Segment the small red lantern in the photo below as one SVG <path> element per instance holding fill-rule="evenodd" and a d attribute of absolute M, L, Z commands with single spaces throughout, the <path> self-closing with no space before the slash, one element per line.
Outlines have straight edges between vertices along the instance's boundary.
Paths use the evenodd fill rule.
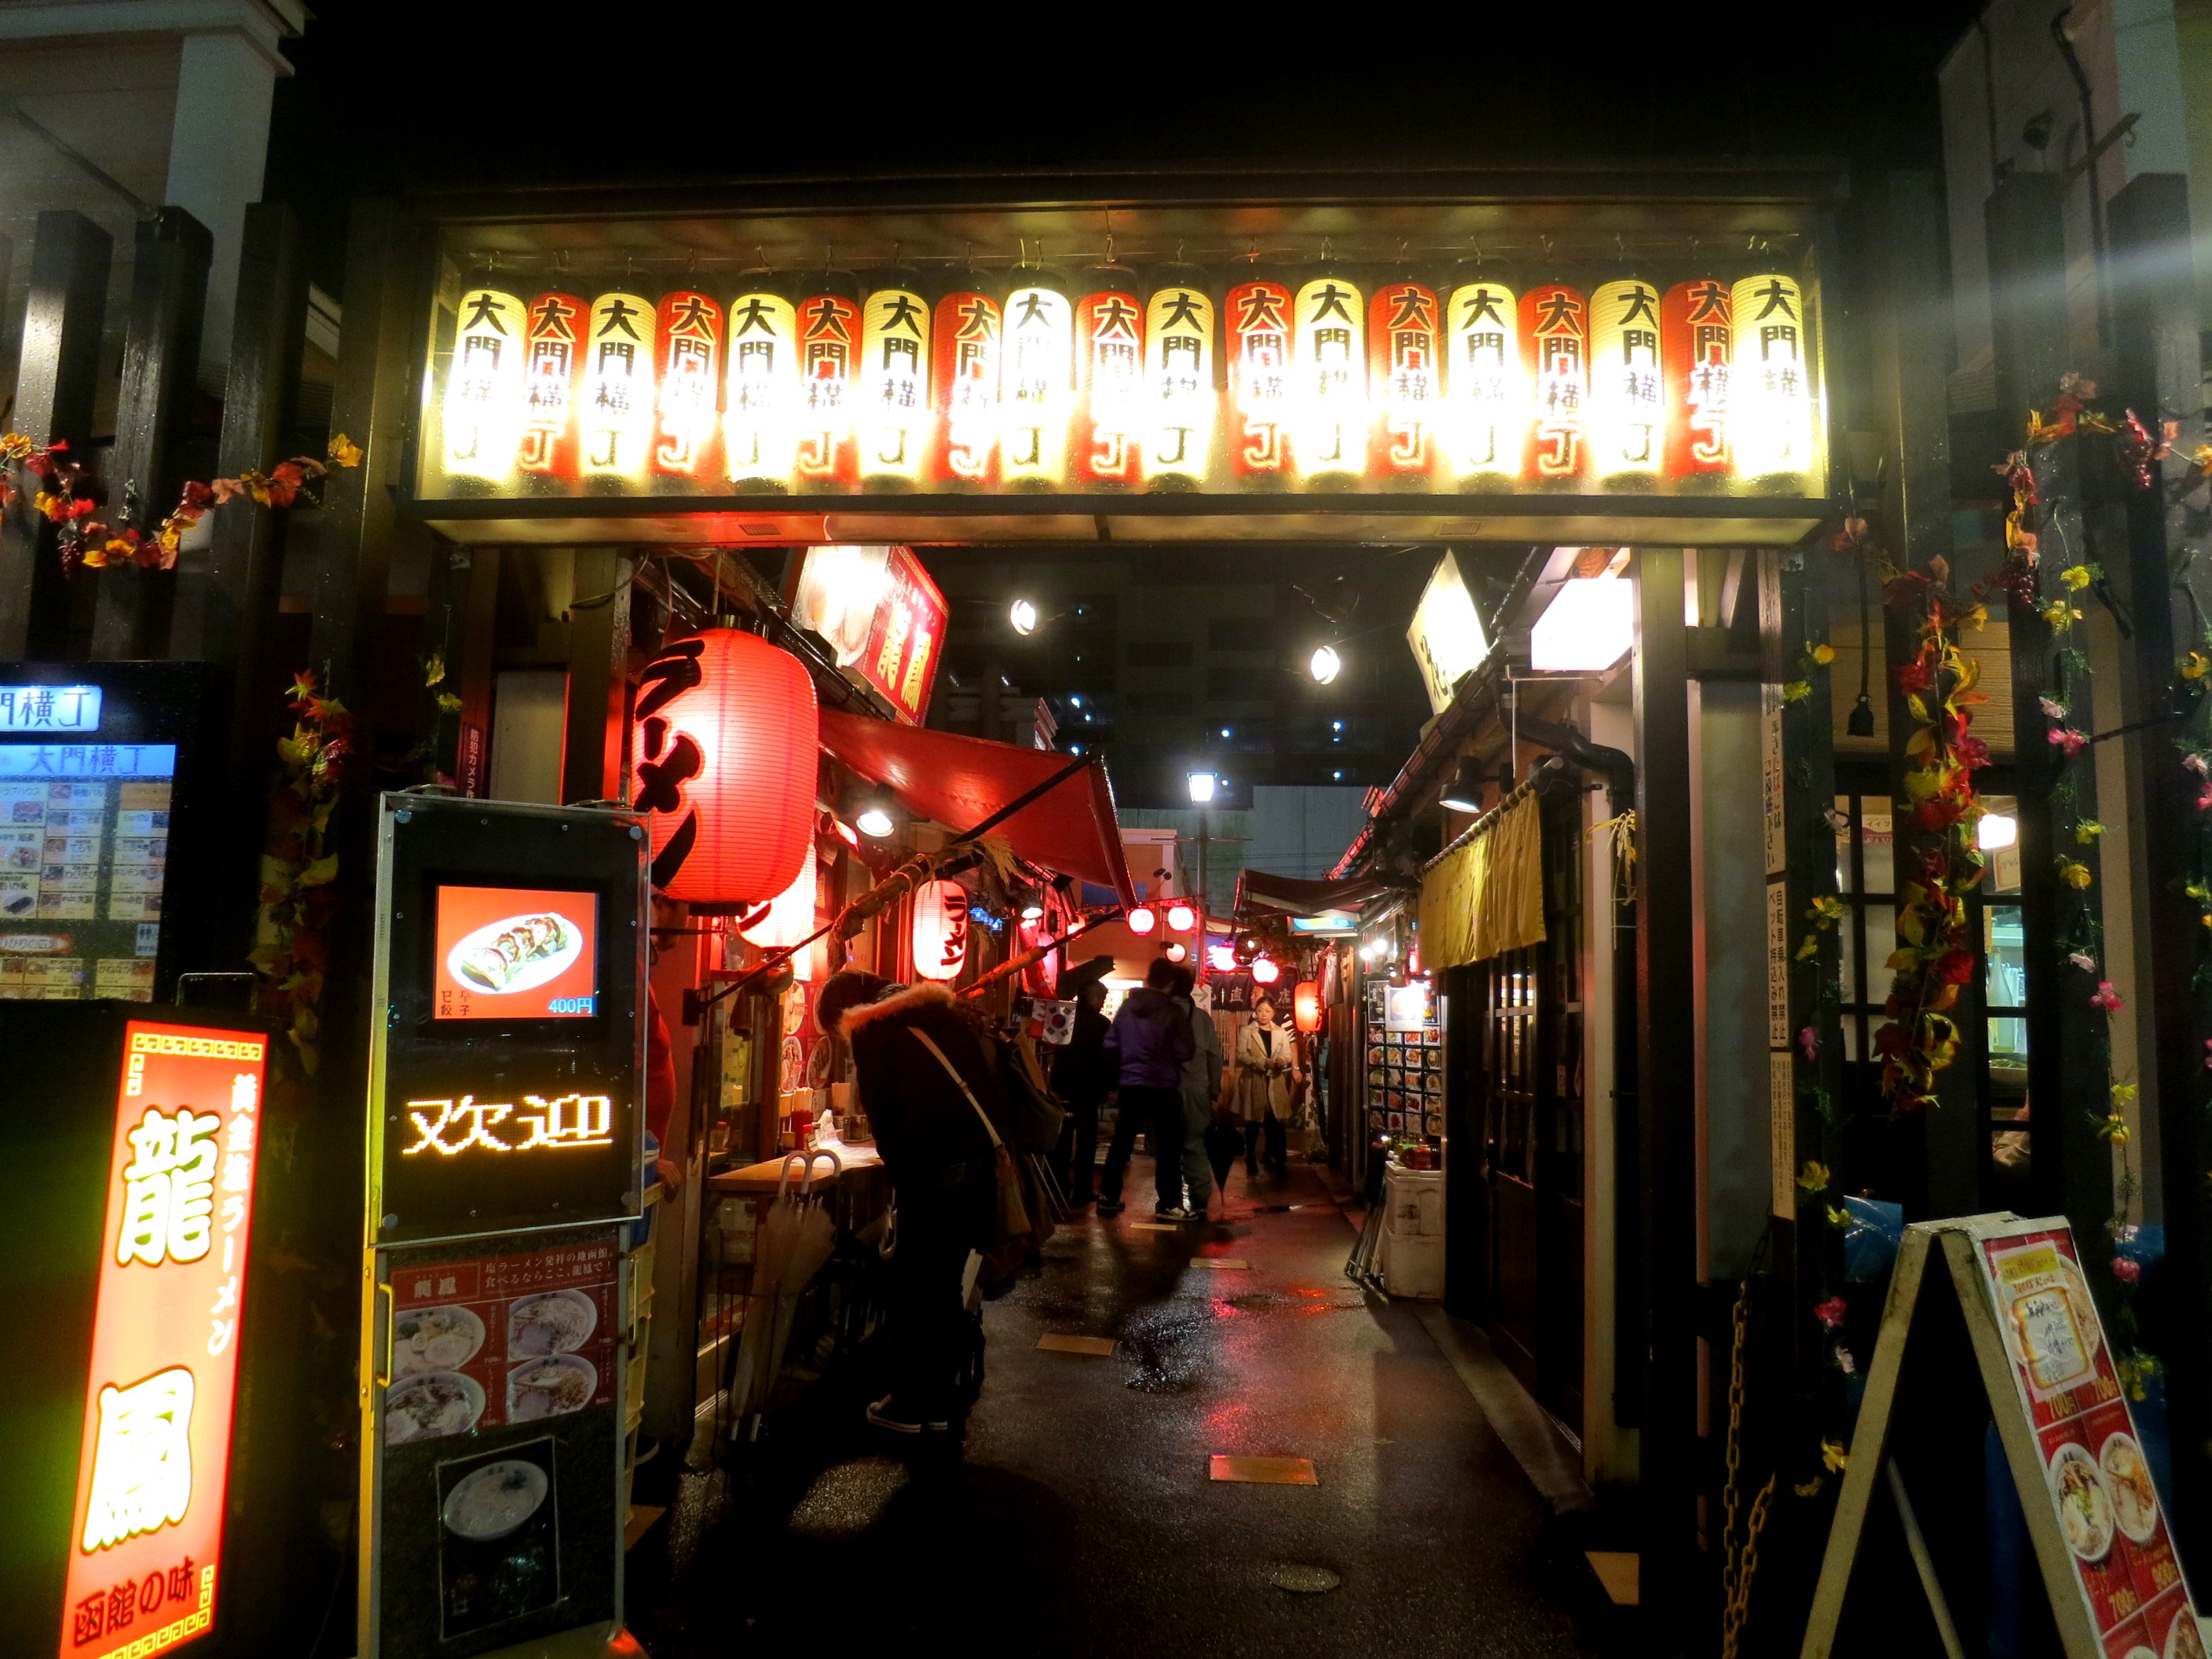
<path fill-rule="evenodd" d="M 1141 936 L 1151 934 L 1158 924 L 1158 915 L 1150 907 L 1140 906 L 1128 911 L 1126 917 L 1126 924 L 1131 933 Z"/>
<path fill-rule="evenodd" d="M 718 629 L 672 644 L 642 672 L 635 715 L 635 808 L 649 815 L 653 884 L 667 897 L 705 907 L 740 907 L 773 898 L 791 886 L 812 847 L 819 720 L 814 686 L 799 659 L 749 633 Z"/>
<path fill-rule="evenodd" d="M 1524 356 L 1533 388 L 1534 422 L 1523 481 L 1538 483 L 1576 477 L 1583 470 L 1584 415 L 1589 387 L 1587 303 L 1580 291 L 1562 283 L 1545 283 L 1524 292 L 1520 302 L 1520 331 Z"/>
<path fill-rule="evenodd" d="M 1440 309 L 1437 292 L 1416 282 L 1387 284 L 1376 291 L 1369 309 L 1370 386 L 1379 409 L 1381 439 L 1376 458 L 1381 471 L 1393 477 L 1425 477 L 1433 470 L 1434 434 L 1441 416 L 1442 383 L 1438 371 Z"/>
<path fill-rule="evenodd" d="M 721 388 L 722 312 L 720 305 L 702 293 L 682 289 L 663 296 L 657 311 L 658 366 L 657 426 L 651 461 L 653 471 L 661 476 L 702 478 L 708 475 L 717 428 Z"/>
<path fill-rule="evenodd" d="M 1730 292 L 1728 283 L 1711 278 L 1679 283 L 1668 290 L 1661 305 L 1661 349 L 1666 384 L 1666 471 L 1674 477 L 1725 474 L 1729 467 L 1727 422 L 1728 391 L 1732 346 Z"/>
<path fill-rule="evenodd" d="M 563 478 L 575 478 L 579 471 L 579 413 L 589 307 L 580 296 L 562 293 L 545 293 L 532 299 L 526 311 L 526 390 L 520 466 L 525 473 Z"/>
<path fill-rule="evenodd" d="M 967 961 L 969 939 L 969 900 L 965 890 L 957 882 L 939 878 L 925 884 L 915 891 L 910 933 L 911 949 L 915 972 L 927 980 L 948 981 L 957 976 Z"/>
<path fill-rule="evenodd" d="M 1229 386 L 1231 410 L 1230 444 L 1233 471 L 1239 478 L 1274 477 L 1285 472 L 1290 461 L 1287 428 L 1294 414 L 1291 395 L 1291 292 L 1280 283 L 1259 279 L 1238 284 L 1230 289 L 1225 304 Z"/>
<path fill-rule="evenodd" d="M 935 311 L 932 385 L 940 424 L 933 477 L 940 483 L 971 486 L 994 482 L 1000 380 L 1001 314 L 996 301 L 980 292 L 963 289 L 940 297 Z"/>
<path fill-rule="evenodd" d="M 1080 440 L 1075 447 L 1076 473 L 1081 482 L 1124 487 L 1139 482 L 1144 413 L 1144 307 L 1134 295 L 1118 285 L 1085 295 L 1076 307 L 1078 392 L 1082 406 Z M 1109 265 L 1092 273 L 1098 279 L 1126 278 L 1133 288 L 1133 274 Z"/>
<path fill-rule="evenodd" d="M 1255 958 L 1249 965 L 1249 971 L 1255 982 L 1260 985 L 1271 985 L 1276 983 L 1280 975 L 1280 968 L 1272 959 L 1263 956 Z"/>
<path fill-rule="evenodd" d="M 803 300 L 798 307 L 801 387 L 797 470 L 800 478 L 815 484 L 857 482 L 855 429 L 861 320 L 859 305 L 844 293 L 817 293 Z"/>
<path fill-rule="evenodd" d="M 1319 983 L 1316 981 L 1300 981 L 1295 988 L 1293 994 L 1294 1028 L 1300 1033 L 1310 1035 L 1318 1032 L 1322 1024 L 1322 1010 Z"/>
<path fill-rule="evenodd" d="M 1170 906 L 1166 914 L 1166 921 L 1170 931 L 1176 933 L 1189 933 L 1196 927 L 1197 915 L 1194 907 L 1185 902 L 1178 902 Z"/>

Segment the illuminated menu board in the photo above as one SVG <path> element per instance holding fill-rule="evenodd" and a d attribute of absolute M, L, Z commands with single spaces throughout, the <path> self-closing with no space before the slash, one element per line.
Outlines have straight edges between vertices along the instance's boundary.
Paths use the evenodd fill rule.
<path fill-rule="evenodd" d="M 598 897 L 592 892 L 452 884 L 436 890 L 436 940 L 433 958 L 434 1018 L 439 1020 L 589 1017 L 597 1012 Z"/>
<path fill-rule="evenodd" d="M 149 1002 L 154 997 L 178 750 L 175 744 L 0 741 L 0 998 L 70 1000 L 95 997 Z"/>
<path fill-rule="evenodd" d="M 251 1233 L 268 1039 L 252 1031 L 133 1019 L 125 1024 L 114 1103 L 89 1364 L 84 1389 L 74 1504 L 66 1539 L 52 1540 L 68 1559 L 58 1650 L 63 1659 L 152 1659 L 212 1632 L 221 1585 L 224 1509 Z"/>

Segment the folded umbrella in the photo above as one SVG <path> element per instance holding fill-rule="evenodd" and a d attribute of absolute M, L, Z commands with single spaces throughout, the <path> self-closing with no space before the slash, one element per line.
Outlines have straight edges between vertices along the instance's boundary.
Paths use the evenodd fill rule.
<path fill-rule="evenodd" d="M 1243 1135 L 1231 1123 L 1218 1115 L 1204 1131 L 1203 1141 L 1217 1185 L 1225 1194 L 1230 1171 L 1243 1150 Z"/>

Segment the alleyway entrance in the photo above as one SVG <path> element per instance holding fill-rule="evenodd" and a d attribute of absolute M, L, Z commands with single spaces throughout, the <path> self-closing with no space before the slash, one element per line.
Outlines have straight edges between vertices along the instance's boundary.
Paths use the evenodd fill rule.
<path fill-rule="evenodd" d="M 866 1427 L 857 1399 L 825 1389 L 753 1457 L 718 1524 L 701 1525 L 696 1492 L 632 1559 L 630 1625 L 657 1659 L 731 1655 L 968 1654 L 1229 1656 L 1576 1655 L 1603 1651 L 1614 1615 L 1569 1528 L 1548 1520 L 1545 1505 L 1413 1308 L 1362 1294 L 1340 1271 L 1355 1236 L 1316 1173 L 1297 1166 L 1285 1182 L 1233 1174 L 1227 1224 L 1151 1231 L 1145 1202 L 1108 1221 L 1083 1212 L 1049 1243 L 1044 1272 L 986 1310 L 989 1375 L 961 1458 Z M 1241 1483 L 1209 1478 L 1213 1456 L 1310 1459 L 1316 1486 Z M 1039 1350 L 1039 1338 L 1057 1334 L 1112 1339 L 1109 1356 Z M 1132 1170 L 1131 1192 L 1149 1190 L 1149 1172 Z"/>

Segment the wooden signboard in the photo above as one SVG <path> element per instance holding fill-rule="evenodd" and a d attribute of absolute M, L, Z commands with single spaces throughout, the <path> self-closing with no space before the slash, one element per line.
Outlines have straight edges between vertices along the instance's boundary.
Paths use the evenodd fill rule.
<path fill-rule="evenodd" d="M 2020 1502 L 2062 1649 L 2069 1659 L 2200 1659 L 2204 1651 L 2193 1606 L 2075 1242 L 2064 1218 L 2027 1219 L 2003 1213 L 1908 1226 L 1897 1261 L 1802 1650 L 1802 1659 L 1863 1650 L 1879 1630 L 1899 1635 L 1896 1575 L 1874 1559 L 1902 1542 L 1944 1649 L 1954 1655 L 1978 1650 L 1971 1626 L 2010 1611 L 1985 1606 L 1981 1449 L 1990 1420 Z"/>

